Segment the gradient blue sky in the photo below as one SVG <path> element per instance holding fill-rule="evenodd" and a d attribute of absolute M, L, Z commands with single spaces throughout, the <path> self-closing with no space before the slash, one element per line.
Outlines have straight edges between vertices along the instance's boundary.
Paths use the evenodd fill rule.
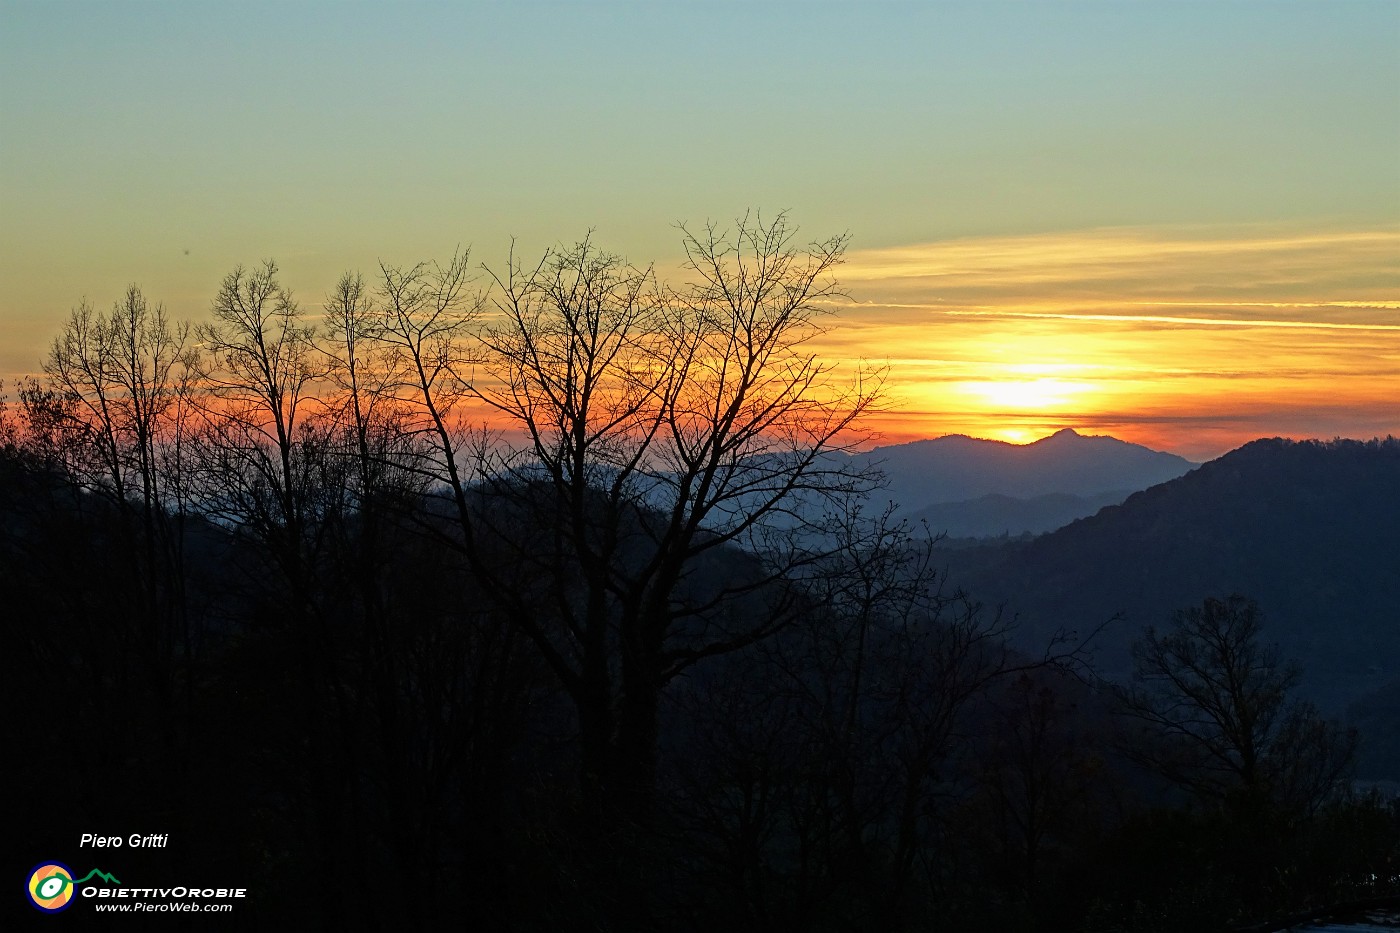
<path fill-rule="evenodd" d="M 459 243 L 498 263 L 514 235 L 528 253 L 596 228 L 598 241 L 638 261 L 669 262 L 678 252 L 673 222 L 729 218 L 749 207 L 786 210 L 813 237 L 849 229 L 861 302 L 892 301 L 891 284 L 860 272 L 880 250 L 1002 243 L 1009 237 L 1097 238 L 1119 228 L 1171 239 L 1188 226 L 1203 243 L 1246 229 L 1284 239 L 1304 234 L 1381 236 L 1381 258 L 1336 270 L 1325 290 L 1281 276 L 1261 302 L 1362 303 L 1362 324 L 1395 323 L 1400 253 L 1384 258 L 1400 223 L 1400 2 L 1310 2 L 878 3 L 93 3 L 0 1 L 0 375 L 31 371 L 67 310 L 86 296 L 103 307 L 134 281 L 179 317 L 201 317 L 224 271 L 273 256 L 305 303 L 316 306 L 341 270 L 446 255 Z M 1326 435 L 1369 432 L 1388 417 L 1371 400 L 1365 429 L 1341 418 L 1298 430 Z M 1392 332 L 1380 330 L 1365 367 L 1400 368 Z M 1173 278 L 1160 293 L 1196 292 L 1228 313 L 1219 289 Z M 880 334 L 851 314 L 836 322 L 878 352 Z M 926 343 L 939 342 L 937 322 L 913 315 L 903 319 Z M 1038 408 L 1048 428 L 1088 412 Z M 917 405 L 957 409 L 960 397 L 920 398 Z M 1308 343 L 1297 344 L 1292 369 L 1307 371 Z M 1056 299 L 1051 287 L 1019 301 Z"/>

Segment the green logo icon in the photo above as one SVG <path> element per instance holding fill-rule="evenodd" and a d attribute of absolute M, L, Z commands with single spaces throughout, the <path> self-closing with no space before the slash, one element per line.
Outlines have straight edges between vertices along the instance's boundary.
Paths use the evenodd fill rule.
<path fill-rule="evenodd" d="M 74 880 L 72 870 L 62 863 L 50 861 L 36 866 L 30 874 L 26 888 L 31 904 L 45 913 L 57 913 L 71 906 L 76 887 L 96 876 L 111 884 L 120 885 L 120 881 L 111 875 L 94 868 L 81 879 Z"/>

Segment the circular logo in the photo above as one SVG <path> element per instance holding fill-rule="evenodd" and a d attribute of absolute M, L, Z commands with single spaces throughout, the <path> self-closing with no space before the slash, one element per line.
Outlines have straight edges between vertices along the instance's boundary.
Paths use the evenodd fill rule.
<path fill-rule="evenodd" d="M 38 909 L 48 913 L 55 913 L 70 907 L 75 894 L 72 878 L 72 870 L 62 863 L 54 862 L 47 862 L 35 867 L 30 874 L 27 885 L 27 893 L 32 904 Z"/>

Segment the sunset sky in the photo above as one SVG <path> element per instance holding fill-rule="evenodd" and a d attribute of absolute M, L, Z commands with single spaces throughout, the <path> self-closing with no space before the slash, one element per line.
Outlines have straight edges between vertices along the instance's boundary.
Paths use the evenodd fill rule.
<path fill-rule="evenodd" d="M 954 432 L 1025 442 L 1068 425 L 1206 459 L 1257 436 L 1400 435 L 1400 4 L 1393 0 L 1293 2 L 639 3 L 0 2 L 0 378 L 32 372 L 68 310 L 85 298 L 105 308 L 133 281 L 176 317 L 202 319 L 222 275 L 235 266 L 275 257 L 305 307 L 315 310 L 342 270 L 449 256 L 459 243 L 483 262 L 500 264 L 513 236 L 526 254 L 585 235 L 637 262 L 674 266 L 680 243 L 674 224 L 785 210 L 811 239 L 849 230 L 853 247 L 839 276 L 851 300 L 833 305 L 821 351 L 837 364 L 858 358 L 889 365 L 890 408 L 875 423 L 887 442 Z"/>

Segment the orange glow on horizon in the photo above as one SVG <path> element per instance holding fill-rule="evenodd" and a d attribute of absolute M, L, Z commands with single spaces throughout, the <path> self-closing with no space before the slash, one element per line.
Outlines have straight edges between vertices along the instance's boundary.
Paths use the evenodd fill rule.
<path fill-rule="evenodd" d="M 1250 227 L 1239 228 L 1140 228 L 964 239 L 852 253 L 836 274 L 851 300 L 826 302 L 825 331 L 805 344 L 839 383 L 862 368 L 885 369 L 884 403 L 863 422 L 874 435 L 862 447 L 957 433 L 1027 444 L 1063 428 L 1113 436 L 1202 461 L 1259 437 L 1369 437 L 1400 433 L 1400 227 L 1318 232 Z M 492 425 L 493 412 L 465 399 L 453 414 L 472 426 Z M 4 375 L 13 401 L 17 372 Z"/>
<path fill-rule="evenodd" d="M 1013 237 L 988 237 L 853 253 L 842 277 L 856 304 L 835 305 L 819 351 L 836 360 L 886 361 L 890 405 L 870 422 L 884 444 L 954 433 L 1026 444 L 1068 426 L 1206 460 L 1259 436 L 1369 437 L 1400 432 L 1400 229 L 1303 232 L 1252 227 L 1240 229 L 1128 229 Z"/>

